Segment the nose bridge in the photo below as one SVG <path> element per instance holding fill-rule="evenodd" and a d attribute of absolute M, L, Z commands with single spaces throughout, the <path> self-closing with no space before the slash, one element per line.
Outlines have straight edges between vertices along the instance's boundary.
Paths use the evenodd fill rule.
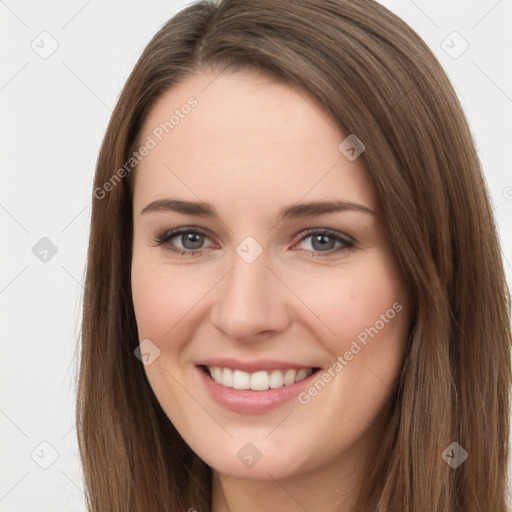
<path fill-rule="evenodd" d="M 279 281 L 268 267 L 270 262 L 262 247 L 254 240 L 246 239 L 237 248 L 232 260 L 232 268 L 224 278 L 216 296 L 211 315 L 212 323 L 226 335 L 234 339 L 247 340 L 261 332 L 282 329 L 287 323 L 286 314 L 284 290 L 279 290 Z"/>

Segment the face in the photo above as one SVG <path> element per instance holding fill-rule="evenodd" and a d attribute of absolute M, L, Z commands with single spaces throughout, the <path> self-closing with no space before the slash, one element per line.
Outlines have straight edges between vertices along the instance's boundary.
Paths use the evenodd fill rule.
<path fill-rule="evenodd" d="M 409 326 L 407 292 L 385 237 L 376 198 L 368 181 L 362 157 L 349 159 L 339 146 L 347 137 L 306 92 L 252 73 L 240 72 L 218 75 L 202 72 L 188 78 L 164 94 L 151 110 L 138 139 L 149 148 L 135 174 L 132 291 L 139 338 L 150 355 L 143 369 L 162 408 L 190 447 L 217 472 L 252 479 L 284 478 L 362 461 L 368 448 L 382 433 L 378 421 L 402 366 Z"/>

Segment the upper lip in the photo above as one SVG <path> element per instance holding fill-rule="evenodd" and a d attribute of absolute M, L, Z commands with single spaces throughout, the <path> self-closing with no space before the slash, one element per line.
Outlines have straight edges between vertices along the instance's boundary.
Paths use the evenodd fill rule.
<path fill-rule="evenodd" d="M 198 365 L 200 366 L 221 367 L 244 371 L 248 373 L 252 373 L 263 370 L 286 369 L 301 369 L 318 368 L 318 366 L 278 360 L 263 359 L 252 361 L 246 361 L 230 358 L 212 358 L 201 361 Z"/>

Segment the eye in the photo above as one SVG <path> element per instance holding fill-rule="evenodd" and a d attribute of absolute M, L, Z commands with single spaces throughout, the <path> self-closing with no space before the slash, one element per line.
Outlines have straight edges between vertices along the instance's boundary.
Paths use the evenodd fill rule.
<path fill-rule="evenodd" d="M 157 246 L 162 246 L 168 251 L 183 255 L 191 256 L 195 255 L 201 251 L 205 238 L 208 239 L 207 235 L 201 230 L 197 228 L 188 227 L 178 229 L 168 232 L 164 232 L 156 236 L 154 241 Z M 175 239 L 183 245 L 180 247 L 175 245 L 175 242 L 171 241 Z"/>
<path fill-rule="evenodd" d="M 312 229 L 307 231 L 300 241 L 301 243 L 308 239 L 311 239 L 308 245 L 312 248 L 307 250 L 308 255 L 312 257 L 325 256 L 331 255 L 345 249 L 351 249 L 354 245 L 354 241 L 349 238 L 329 229 Z M 339 244 L 337 248 L 334 247 L 337 242 Z"/>
<path fill-rule="evenodd" d="M 164 247 L 164 249 L 177 254 L 188 256 L 194 256 L 201 253 L 202 249 L 212 246 L 210 245 L 203 247 L 205 240 L 209 238 L 204 231 L 198 228 L 189 227 L 159 233 L 154 239 L 155 245 Z M 299 244 L 310 238 L 310 248 L 300 249 L 310 257 L 327 256 L 345 249 L 349 249 L 353 247 L 355 242 L 349 238 L 329 229 L 310 229 L 302 237 Z M 182 244 L 178 247 L 176 243 Z"/>

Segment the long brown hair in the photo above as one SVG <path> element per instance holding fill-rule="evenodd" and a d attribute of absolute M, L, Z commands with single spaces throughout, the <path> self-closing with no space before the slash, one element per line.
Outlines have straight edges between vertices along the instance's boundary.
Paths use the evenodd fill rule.
<path fill-rule="evenodd" d="M 403 370 L 389 405 L 389 421 L 360 489 L 357 512 L 437 511 L 448 512 L 507 511 L 506 473 L 508 456 L 510 363 L 510 303 L 492 211 L 475 145 L 462 109 L 453 88 L 433 53 L 415 32 L 395 15 L 373 0 L 208 0 L 194 3 L 169 20 L 150 41 L 126 83 L 111 118 L 98 159 L 94 187 L 81 338 L 81 351 L 76 419 L 87 499 L 90 512 L 210 511 L 212 471 L 186 444 L 158 404 L 134 350 L 139 344 L 130 288 L 133 173 L 126 165 L 133 153 L 142 124 L 159 95 L 199 69 L 258 71 L 310 92 L 344 133 L 354 133 L 367 147 L 362 155 L 378 199 L 389 242 L 411 292 L 413 323 Z M 464 448 L 469 457 L 455 469 L 441 455 L 454 441 Z"/>

